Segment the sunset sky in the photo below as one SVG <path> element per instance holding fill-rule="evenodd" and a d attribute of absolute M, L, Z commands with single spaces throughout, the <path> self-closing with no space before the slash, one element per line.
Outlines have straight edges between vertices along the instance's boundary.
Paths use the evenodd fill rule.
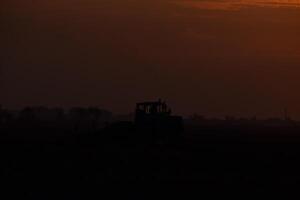
<path fill-rule="evenodd" d="M 197 112 L 204 115 L 221 117 L 225 115 L 269 117 L 269 116 L 281 116 L 285 107 L 292 117 L 300 119 L 300 0 L 171 0 L 2 0 L 0 4 L 1 81 L 1 95 L 0 104 L 10 108 L 17 108 L 29 105 L 40 105 L 69 107 L 74 106 L 97 106 L 109 109 L 117 113 L 127 113 L 133 110 L 135 102 L 160 98 L 167 99 L 176 113 L 185 115 Z"/>

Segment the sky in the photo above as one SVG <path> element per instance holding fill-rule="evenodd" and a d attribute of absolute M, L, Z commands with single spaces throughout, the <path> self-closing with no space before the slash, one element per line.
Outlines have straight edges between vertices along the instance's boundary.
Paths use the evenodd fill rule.
<path fill-rule="evenodd" d="M 283 110 L 287 109 L 292 118 L 300 118 L 300 0 L 144 0 L 5 0 L 0 3 L 0 20 L 1 24 L 0 39 L 1 47 L 0 104 L 9 108 L 19 108 L 30 105 L 38 105 L 70 107 L 75 106 L 97 106 L 109 109 L 116 113 L 127 113 L 133 111 L 136 102 L 154 100 L 159 98 L 166 99 L 172 107 L 175 113 L 185 115 L 196 113 L 212 117 L 221 117 L 227 115 L 246 117 L 279 117 L 283 115 Z"/>

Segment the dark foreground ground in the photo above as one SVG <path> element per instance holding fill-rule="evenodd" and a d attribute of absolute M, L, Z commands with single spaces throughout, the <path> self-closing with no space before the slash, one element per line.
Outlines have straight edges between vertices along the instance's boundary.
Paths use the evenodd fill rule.
<path fill-rule="evenodd" d="M 224 128 L 220 129 L 208 128 L 188 128 L 179 136 L 166 140 L 159 140 L 153 137 L 146 131 L 138 131 L 133 128 L 128 128 L 105 129 L 101 131 L 85 133 L 61 134 L 65 136 L 50 137 L 52 132 L 56 130 L 56 135 L 60 135 L 59 130 L 27 129 L 15 127 L 9 130 L 2 129 L 2 137 L 0 146 L 1 166 L 1 182 L 6 185 L 1 190 L 12 197 L 17 196 L 22 199 L 91 199 L 103 197 L 103 199 L 119 197 L 127 199 L 155 199 L 159 197 L 169 198 L 178 197 L 185 199 L 189 197 L 200 197 L 205 192 L 209 192 L 213 195 L 219 194 L 223 191 L 236 191 L 247 190 L 251 193 L 255 191 L 276 190 L 286 188 L 296 188 L 300 182 L 300 131 L 295 128 Z M 27 131 L 31 131 L 30 138 Z"/>

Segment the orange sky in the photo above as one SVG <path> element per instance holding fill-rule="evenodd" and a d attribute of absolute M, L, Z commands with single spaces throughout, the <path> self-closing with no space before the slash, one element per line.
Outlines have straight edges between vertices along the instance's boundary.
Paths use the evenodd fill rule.
<path fill-rule="evenodd" d="M 77 105 L 94 105 L 108 108 L 116 112 L 129 112 L 137 101 L 161 97 L 167 99 L 178 113 L 188 114 L 195 112 L 211 116 L 237 115 L 242 116 L 279 116 L 284 108 L 289 109 L 292 116 L 300 118 L 300 92 L 300 78 L 300 9 L 296 0 L 286 1 L 263 0 L 259 1 L 185 0 L 71 0 L 33 0 L 29 1 L 5 0 L 0 9 L 3 27 L 0 36 L 2 58 L 1 85 L 2 104 L 8 107 L 18 107 L 26 105 L 70 106 Z"/>

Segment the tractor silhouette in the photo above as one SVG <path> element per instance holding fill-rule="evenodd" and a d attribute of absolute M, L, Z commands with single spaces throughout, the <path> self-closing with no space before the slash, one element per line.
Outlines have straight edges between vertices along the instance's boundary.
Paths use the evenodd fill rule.
<path fill-rule="evenodd" d="M 167 106 L 166 102 L 163 102 L 160 100 L 153 102 L 144 102 L 136 104 L 135 117 L 135 125 L 137 130 L 151 133 L 154 138 L 170 138 L 179 135 L 183 130 L 183 122 L 182 117 L 178 116 L 172 116 L 171 109 Z"/>

